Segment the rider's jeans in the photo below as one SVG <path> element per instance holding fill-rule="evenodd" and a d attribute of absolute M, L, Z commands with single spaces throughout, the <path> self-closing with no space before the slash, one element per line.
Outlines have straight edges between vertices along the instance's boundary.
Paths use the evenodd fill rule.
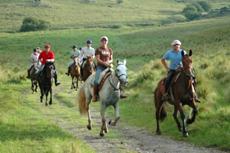
<path fill-rule="evenodd" d="M 44 65 L 42 63 L 39 69 L 38 73 L 39 75 L 42 70 Z M 55 69 L 54 73 L 57 75 L 57 71 Z"/>
<path fill-rule="evenodd" d="M 106 67 L 104 67 L 98 66 L 96 71 L 94 83 L 94 86 L 98 86 L 98 82 L 100 75 L 100 73 L 106 69 Z"/>

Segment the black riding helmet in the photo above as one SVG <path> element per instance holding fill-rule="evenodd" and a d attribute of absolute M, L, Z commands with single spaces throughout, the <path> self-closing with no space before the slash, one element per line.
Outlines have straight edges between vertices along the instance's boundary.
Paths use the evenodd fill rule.
<path fill-rule="evenodd" d="M 77 45 L 74 45 L 73 48 L 77 48 Z"/>
<path fill-rule="evenodd" d="M 33 50 L 35 53 L 37 51 L 35 47 Z"/>

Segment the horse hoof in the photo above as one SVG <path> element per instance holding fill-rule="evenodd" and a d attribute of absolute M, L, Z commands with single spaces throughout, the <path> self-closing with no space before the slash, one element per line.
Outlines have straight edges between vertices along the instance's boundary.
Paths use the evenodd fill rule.
<path fill-rule="evenodd" d="M 104 137 L 105 134 L 104 133 L 100 133 L 100 136 L 103 137 Z"/>
<path fill-rule="evenodd" d="M 184 134 L 183 132 L 183 137 L 188 137 L 188 133 L 186 131 Z"/>
<path fill-rule="evenodd" d="M 90 130 L 91 130 L 91 126 L 87 125 L 87 129 Z"/>
<path fill-rule="evenodd" d="M 193 123 L 191 119 L 187 119 L 186 122 L 188 124 L 192 124 Z"/>
<path fill-rule="evenodd" d="M 47 102 L 45 105 L 48 106 Z"/>
<path fill-rule="evenodd" d="M 112 121 L 111 122 L 111 119 L 108 123 L 110 126 Z"/>
<path fill-rule="evenodd" d="M 158 135 L 162 135 L 161 131 L 157 131 L 156 134 Z"/>
<path fill-rule="evenodd" d="M 178 131 L 182 132 L 183 131 L 182 128 L 178 128 Z"/>
<path fill-rule="evenodd" d="M 107 133 L 109 132 L 108 129 L 104 129 L 104 132 Z"/>

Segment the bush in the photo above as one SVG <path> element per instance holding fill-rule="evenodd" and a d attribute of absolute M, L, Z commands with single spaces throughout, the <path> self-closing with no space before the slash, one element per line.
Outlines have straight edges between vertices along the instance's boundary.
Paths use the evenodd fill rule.
<path fill-rule="evenodd" d="M 192 12 L 190 11 L 196 12 L 197 10 L 197 8 L 193 5 L 188 5 L 183 9 L 182 13 L 183 13 Z"/>
<path fill-rule="evenodd" d="M 192 11 L 189 11 L 185 13 L 185 17 L 190 20 L 195 20 L 193 19 L 197 18 L 201 16 L 201 13 Z"/>
<path fill-rule="evenodd" d="M 117 2 L 118 4 L 123 3 L 123 0 L 117 0 Z"/>
<path fill-rule="evenodd" d="M 211 6 L 210 3 L 209 3 L 205 1 L 198 1 L 198 4 L 202 7 L 204 11 L 209 12 L 211 10 Z"/>
<path fill-rule="evenodd" d="M 33 17 L 28 17 L 24 18 L 24 19 L 22 23 L 22 25 L 20 29 L 20 32 L 34 31 L 45 30 L 49 29 L 49 24 L 48 22 L 43 20 L 39 20 Z"/>
<path fill-rule="evenodd" d="M 191 5 L 195 6 L 198 12 L 203 12 L 204 10 L 200 4 L 198 3 L 194 3 Z"/>

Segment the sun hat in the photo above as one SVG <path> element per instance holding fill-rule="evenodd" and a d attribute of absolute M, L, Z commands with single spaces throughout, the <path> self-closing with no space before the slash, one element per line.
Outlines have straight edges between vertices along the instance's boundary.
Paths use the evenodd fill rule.
<path fill-rule="evenodd" d="M 50 45 L 46 45 L 45 48 L 50 48 Z"/>
<path fill-rule="evenodd" d="M 178 40 L 174 40 L 171 44 L 172 46 L 175 45 L 181 45 L 182 43 Z"/>
<path fill-rule="evenodd" d="M 104 39 L 107 41 L 108 41 L 108 37 L 107 36 L 103 36 L 102 38 L 101 36 L 101 42 L 103 38 Z"/>

